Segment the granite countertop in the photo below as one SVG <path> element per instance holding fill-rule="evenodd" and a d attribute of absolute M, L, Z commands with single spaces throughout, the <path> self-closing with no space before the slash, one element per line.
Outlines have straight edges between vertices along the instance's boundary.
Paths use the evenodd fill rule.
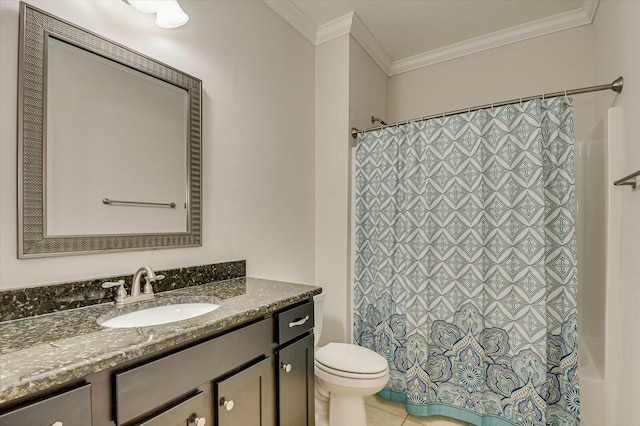
<path fill-rule="evenodd" d="M 113 303 L 103 304 L 0 323 L 0 404 L 56 385 L 65 383 L 142 356 L 152 354 L 172 346 L 188 342 L 278 310 L 300 301 L 308 299 L 322 291 L 319 287 L 250 278 L 240 278 L 232 280 L 190 287 L 156 294 L 154 300 L 116 309 Z M 187 302 L 211 302 L 221 305 L 215 311 L 190 319 L 167 324 L 136 328 L 108 328 L 98 325 L 96 320 L 101 317 L 106 318 L 145 307 Z"/>

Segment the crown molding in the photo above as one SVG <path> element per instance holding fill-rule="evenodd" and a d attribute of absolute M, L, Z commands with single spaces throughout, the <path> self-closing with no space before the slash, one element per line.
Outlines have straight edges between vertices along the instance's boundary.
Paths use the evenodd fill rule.
<path fill-rule="evenodd" d="M 354 12 L 353 17 L 353 21 L 351 25 L 351 34 L 353 37 L 383 71 L 388 75 L 391 70 L 391 59 L 386 50 L 384 50 L 378 41 L 360 18 Z"/>
<path fill-rule="evenodd" d="M 347 14 L 318 27 L 315 39 L 315 45 L 318 45 L 350 33 L 354 16 L 356 15 L 353 11 Z"/>
<path fill-rule="evenodd" d="M 389 75 L 390 68 L 392 62 L 389 56 L 355 12 L 351 12 L 347 14 L 319 27 L 318 28 L 315 44 L 318 45 L 342 36 L 349 34 L 355 39 L 386 74 Z"/>
<path fill-rule="evenodd" d="M 597 6 L 598 0 L 593 1 L 587 0 L 581 4 L 588 4 L 588 11 L 582 8 L 577 9 L 509 28 L 430 51 L 399 60 L 393 61 L 390 69 L 389 76 L 395 75 L 438 63 L 450 60 L 506 45 L 588 24 L 592 22 Z"/>
<path fill-rule="evenodd" d="M 585 13 L 589 20 L 589 23 L 592 23 L 596 13 L 599 4 L 599 0 L 583 0 L 581 6 L 582 9 Z"/>
<path fill-rule="evenodd" d="M 389 75 L 391 69 L 392 61 L 388 54 L 366 26 L 354 12 L 354 14 L 351 29 L 351 33 L 354 38 L 386 74 Z"/>
<path fill-rule="evenodd" d="M 588 24 L 593 21 L 600 0 L 583 0 L 580 8 L 495 32 L 409 57 L 393 61 L 365 25 L 353 11 L 326 24 L 317 27 L 289 0 L 262 0 L 266 4 L 316 46 L 350 33 L 354 38 L 389 77 L 394 75 L 506 45 Z"/>
<path fill-rule="evenodd" d="M 263 0 L 263 2 L 314 45 L 316 42 L 317 28 L 315 24 L 294 5 L 291 1 Z"/>

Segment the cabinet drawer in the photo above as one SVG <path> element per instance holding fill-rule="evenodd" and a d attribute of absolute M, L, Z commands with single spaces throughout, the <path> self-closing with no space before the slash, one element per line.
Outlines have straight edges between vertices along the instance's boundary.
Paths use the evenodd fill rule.
<path fill-rule="evenodd" d="M 273 326 L 270 318 L 239 329 L 211 340 L 115 375 L 115 393 L 116 403 L 115 412 L 117 424 L 121 425 L 139 417 L 175 399 L 192 391 L 200 385 L 222 375 L 271 351 L 270 335 Z"/>
<path fill-rule="evenodd" d="M 139 426 L 182 426 L 186 424 L 189 419 L 201 418 L 203 414 L 203 409 L 204 397 L 202 392 L 200 392 L 184 401 L 166 410 L 150 419 L 139 424 Z M 205 418 L 205 420 L 211 420 Z"/>
<path fill-rule="evenodd" d="M 15 410 L 5 414 L 0 415 L 0 425 L 5 426 L 90 426 L 92 422 L 91 415 L 91 385 L 88 384 L 81 387 L 46 399 Z"/>
<path fill-rule="evenodd" d="M 277 343 L 280 345 L 297 337 L 312 329 L 314 326 L 314 305 L 312 301 L 309 301 L 301 305 L 281 312 L 277 315 L 278 327 Z"/>

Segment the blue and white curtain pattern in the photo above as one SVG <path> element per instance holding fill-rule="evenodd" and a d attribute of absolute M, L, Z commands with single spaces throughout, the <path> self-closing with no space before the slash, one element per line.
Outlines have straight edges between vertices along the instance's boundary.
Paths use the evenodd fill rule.
<path fill-rule="evenodd" d="M 578 426 L 580 410 L 577 367 L 576 270 L 573 122 L 571 99 L 560 97 L 418 122 L 361 134 L 356 151 L 356 187 L 355 342 L 385 356 L 390 365 L 390 382 L 379 395 L 406 403 L 408 412 L 415 415 L 444 415 L 482 426 L 527 425 Z"/>

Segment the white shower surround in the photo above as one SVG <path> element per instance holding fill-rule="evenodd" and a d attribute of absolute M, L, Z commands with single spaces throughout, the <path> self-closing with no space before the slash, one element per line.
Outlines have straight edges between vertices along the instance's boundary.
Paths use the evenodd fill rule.
<path fill-rule="evenodd" d="M 609 390 L 620 374 L 618 356 L 619 344 L 622 340 L 619 285 L 621 277 L 620 264 L 622 229 L 622 213 L 623 193 L 620 188 L 615 188 L 609 184 L 617 179 L 624 160 L 623 152 L 624 138 L 623 108 L 616 107 L 608 109 L 604 141 L 599 141 L 600 149 L 590 150 L 592 155 L 584 155 L 582 164 L 588 166 L 588 174 L 597 174 L 602 176 L 601 182 L 604 186 L 603 210 L 604 214 L 599 224 L 591 223 L 591 227 L 598 226 L 603 228 L 603 239 L 589 238 L 589 226 L 582 230 L 583 238 L 578 235 L 578 249 L 584 249 L 586 245 L 600 245 L 603 249 L 603 257 L 600 266 L 602 294 L 585 291 L 579 297 L 578 310 L 583 309 L 582 314 L 579 318 L 579 326 L 584 329 L 580 342 L 579 360 L 583 426 L 618 425 L 612 417 L 615 397 Z M 601 318 L 602 331 L 599 335 L 589 328 L 589 321 L 586 306 L 600 307 L 595 313 Z M 596 206 L 586 202 L 582 211 Z M 589 286 L 591 277 L 583 277 L 583 281 Z M 584 263 L 599 259 L 584 259 L 582 267 L 584 273 Z M 582 213 L 579 208 L 578 215 L 580 221 Z M 585 178 L 581 183 L 587 183 Z"/>
<path fill-rule="evenodd" d="M 604 346 L 605 294 L 606 228 L 604 175 L 605 171 L 604 141 L 600 140 L 576 141 L 575 147 L 577 216 L 576 221 L 576 231 L 578 251 L 578 329 L 580 337 L 579 353 L 580 363 L 580 377 L 601 378 L 604 370 Z"/>
<path fill-rule="evenodd" d="M 579 285 L 578 298 L 579 365 L 582 419 L 583 426 L 606 424 L 598 402 L 605 371 L 604 362 L 606 291 L 606 204 L 605 173 L 606 165 L 604 140 L 576 141 L 576 177 L 578 264 L 578 279 Z"/>

